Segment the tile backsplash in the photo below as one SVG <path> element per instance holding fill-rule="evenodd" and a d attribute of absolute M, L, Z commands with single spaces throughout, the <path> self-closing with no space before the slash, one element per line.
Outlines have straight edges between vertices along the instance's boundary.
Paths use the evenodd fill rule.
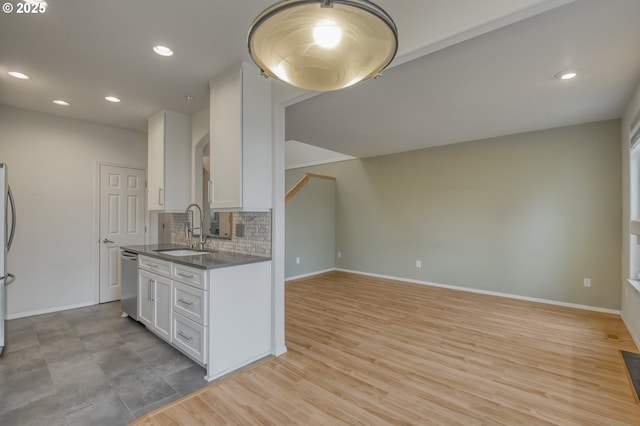
<path fill-rule="evenodd" d="M 231 240 L 225 239 L 209 238 L 206 240 L 205 247 L 211 249 L 234 252 L 252 255 L 271 257 L 271 212 L 252 212 L 241 211 L 237 212 L 233 212 L 233 235 Z M 170 223 L 170 243 L 188 246 L 189 244 L 185 231 L 185 227 L 188 222 L 188 217 L 186 213 L 162 213 L 165 217 L 164 223 Z M 237 225 L 244 226 L 244 236 L 240 237 L 236 236 Z M 193 237 L 191 241 L 196 242 L 198 237 Z"/>

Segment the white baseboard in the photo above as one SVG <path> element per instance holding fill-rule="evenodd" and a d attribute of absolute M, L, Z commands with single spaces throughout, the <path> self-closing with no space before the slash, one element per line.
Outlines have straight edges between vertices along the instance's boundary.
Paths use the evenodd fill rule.
<path fill-rule="evenodd" d="M 335 268 L 335 270 L 344 272 L 380 278 L 407 282 L 424 285 L 462 291 L 481 294 L 520 300 L 546 304 L 585 310 L 617 315 L 621 316 L 621 311 L 612 309 L 571 303 L 565 302 L 531 297 L 491 291 L 451 285 L 430 282 L 405 278 L 370 273 L 345 269 L 339 268 Z"/>
<path fill-rule="evenodd" d="M 285 282 L 314 276 L 338 270 L 338 269 L 334 268 L 330 268 L 324 270 L 311 272 L 306 274 L 299 275 L 291 277 L 287 277 L 285 278 Z"/>
<path fill-rule="evenodd" d="M 272 347 L 271 351 L 271 355 L 278 357 L 286 353 L 287 353 L 287 347 L 284 345 L 282 345 L 274 349 Z"/>
<path fill-rule="evenodd" d="M 632 328 L 629 323 L 625 318 L 624 314 L 621 314 L 621 318 L 626 328 L 630 334 L 635 344 L 637 349 L 640 350 L 640 338 L 634 332 L 633 326 Z"/>
<path fill-rule="evenodd" d="M 6 317 L 7 320 L 17 319 L 27 317 L 45 314 L 85 307 L 94 305 L 93 301 L 87 302 L 71 305 L 62 306 L 42 309 L 24 312 L 12 314 L 8 314 Z"/>

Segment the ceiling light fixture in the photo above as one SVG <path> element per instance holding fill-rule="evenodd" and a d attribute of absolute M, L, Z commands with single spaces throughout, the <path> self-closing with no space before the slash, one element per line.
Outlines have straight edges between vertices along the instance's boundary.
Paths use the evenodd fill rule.
<path fill-rule="evenodd" d="M 174 52 L 168 47 L 160 45 L 157 45 L 153 47 L 153 51 L 157 54 L 159 55 L 169 57 L 167 56 L 172 56 Z"/>
<path fill-rule="evenodd" d="M 574 71 L 563 71 L 558 73 L 554 76 L 558 79 L 565 80 L 569 80 L 575 78 L 577 75 L 578 74 Z"/>
<path fill-rule="evenodd" d="M 113 103 L 118 103 L 122 101 L 118 98 L 114 96 L 106 96 L 105 99 L 106 100 Z"/>
<path fill-rule="evenodd" d="M 31 78 L 30 76 L 20 72 L 16 71 L 9 71 L 8 74 L 13 77 L 18 79 L 27 80 Z"/>
<path fill-rule="evenodd" d="M 397 27 L 392 19 L 382 8 L 367 0 L 283 0 L 264 10 L 254 21 L 249 29 L 248 40 L 249 53 L 263 73 L 302 89 L 321 92 L 341 89 L 378 75 L 393 59 L 397 53 L 398 41 Z"/>
<path fill-rule="evenodd" d="M 70 106 L 70 103 L 64 100 L 58 99 L 52 101 L 54 104 L 62 106 Z"/>

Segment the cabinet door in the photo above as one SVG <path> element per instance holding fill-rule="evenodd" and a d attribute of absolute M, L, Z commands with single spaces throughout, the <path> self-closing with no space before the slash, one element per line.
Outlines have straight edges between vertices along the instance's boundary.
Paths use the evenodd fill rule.
<path fill-rule="evenodd" d="M 183 352 L 189 355 L 199 362 L 203 364 L 207 362 L 207 335 L 206 328 L 186 318 L 179 314 L 174 314 L 173 319 L 173 336 L 172 343 Z"/>
<path fill-rule="evenodd" d="M 191 180 L 190 176 L 191 158 L 191 121 L 190 116 L 171 111 L 162 111 L 148 119 L 148 210 L 173 211 L 183 211 L 190 202 L 190 190 Z"/>
<path fill-rule="evenodd" d="M 191 117 L 187 115 L 182 114 L 171 111 L 165 111 L 164 160 L 164 195 L 163 206 L 165 211 L 174 211 L 183 212 L 191 202 Z"/>
<path fill-rule="evenodd" d="M 262 77 L 257 69 L 244 66 L 243 70 L 242 101 L 242 204 L 243 209 L 269 209 L 272 205 L 272 132 L 271 91 L 270 80 Z"/>
<path fill-rule="evenodd" d="M 147 272 L 139 270 L 138 273 L 138 309 L 139 321 L 149 327 L 152 325 L 153 311 L 152 292 L 154 275 Z"/>
<path fill-rule="evenodd" d="M 155 115 L 148 120 L 148 170 L 147 175 L 148 197 L 148 210 L 164 210 L 164 202 L 165 148 L 165 117 L 163 112 Z"/>
<path fill-rule="evenodd" d="M 167 341 L 171 341 L 171 331 L 172 321 L 171 316 L 172 312 L 171 291 L 171 280 L 157 276 L 154 280 L 152 292 L 153 296 L 153 306 L 154 306 L 152 330 L 159 336 Z"/>
<path fill-rule="evenodd" d="M 230 209 L 237 208 L 262 210 L 271 208 L 271 164 L 272 160 L 271 147 L 271 89 L 270 80 L 263 78 L 257 68 L 243 62 L 242 65 L 210 83 L 210 152 L 212 190 L 209 195 L 211 200 L 210 207 L 217 209 Z"/>
<path fill-rule="evenodd" d="M 242 207 L 242 69 L 238 68 L 211 83 L 210 98 L 210 154 L 212 187 L 210 204 L 210 208 L 237 208 Z"/>

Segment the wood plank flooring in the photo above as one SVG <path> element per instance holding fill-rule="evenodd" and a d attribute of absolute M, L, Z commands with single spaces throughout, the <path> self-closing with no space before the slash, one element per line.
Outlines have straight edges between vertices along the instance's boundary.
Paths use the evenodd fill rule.
<path fill-rule="evenodd" d="M 406 283 L 337 272 L 286 283 L 286 338 L 288 353 L 278 358 L 270 358 L 134 421 L 135 426 L 241 424 L 316 424 L 523 425 L 640 425 L 640 407 L 635 402 L 619 350 L 638 351 L 619 316 Z"/>

